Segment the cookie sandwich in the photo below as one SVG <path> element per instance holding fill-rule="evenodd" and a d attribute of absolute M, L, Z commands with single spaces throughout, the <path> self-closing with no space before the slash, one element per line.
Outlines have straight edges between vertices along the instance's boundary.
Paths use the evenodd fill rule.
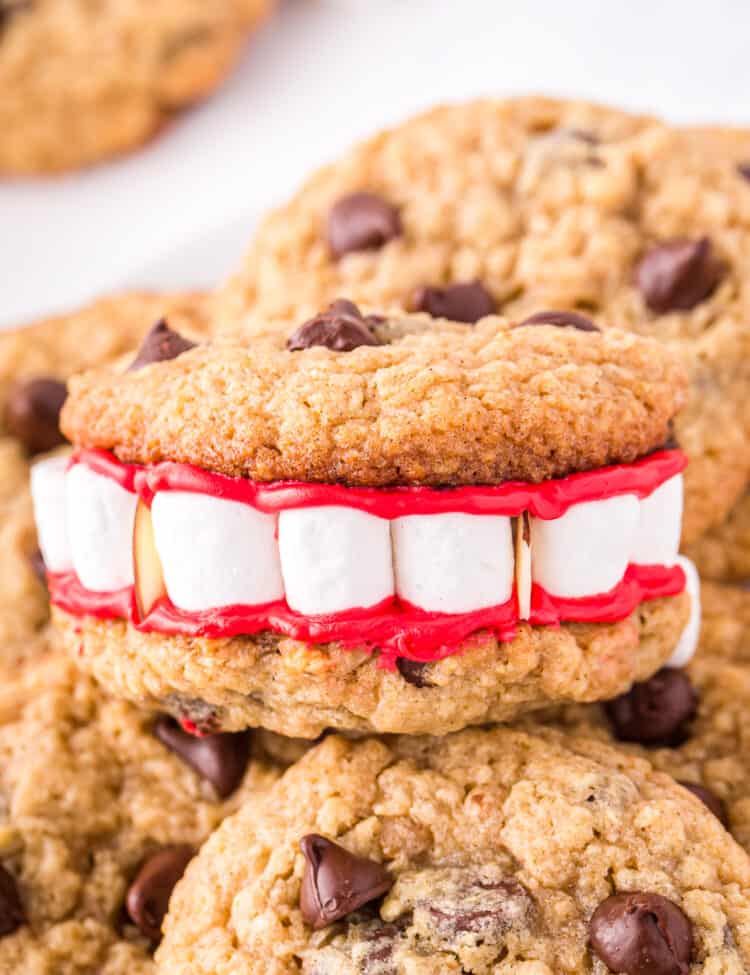
<path fill-rule="evenodd" d="M 339 302 L 289 335 L 287 346 L 217 342 L 196 348 L 169 329 L 149 338 L 128 370 L 96 370 L 72 380 L 61 426 L 76 448 L 71 461 L 37 465 L 32 472 L 37 518 L 56 621 L 69 650 L 107 686 L 143 704 L 165 709 L 198 730 L 235 730 L 256 724 L 290 736 L 315 737 L 326 728 L 438 734 L 555 702 L 612 698 L 667 664 L 684 664 L 695 642 L 697 604 L 692 567 L 678 557 L 685 454 L 671 442 L 672 423 L 686 396 L 681 365 L 657 342 L 613 330 L 601 332 L 582 316 L 539 316 L 517 323 L 491 317 L 472 328 L 457 323 L 364 316 L 350 302 Z"/>

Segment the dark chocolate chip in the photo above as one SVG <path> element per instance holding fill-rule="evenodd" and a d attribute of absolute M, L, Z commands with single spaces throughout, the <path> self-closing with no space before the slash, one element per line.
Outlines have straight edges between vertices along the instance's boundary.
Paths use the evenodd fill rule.
<path fill-rule="evenodd" d="M 599 327 L 588 318 L 578 313 L 570 311 L 560 311 L 550 310 L 537 313 L 520 322 L 516 327 L 521 327 L 539 325 L 550 325 L 560 327 L 570 327 L 587 332 L 600 332 Z"/>
<path fill-rule="evenodd" d="M 592 916 L 589 926 L 590 945 L 595 953 L 611 972 L 621 975 L 688 975 L 692 950 L 692 924 L 680 907 L 670 900 L 658 894 L 643 892 L 631 892 L 611 896 L 601 903 Z"/>
<path fill-rule="evenodd" d="M 19 439 L 28 451 L 33 454 L 50 450 L 66 442 L 59 428 L 59 419 L 61 410 L 67 396 L 66 384 L 52 378 L 38 378 L 16 384 L 9 393 L 5 409 L 5 425 L 9 434 Z"/>
<path fill-rule="evenodd" d="M 331 924 L 386 893 L 393 884 L 393 879 L 382 865 L 374 861 L 356 856 L 337 844 L 317 834 L 308 834 L 301 839 L 300 847 L 306 860 L 300 898 L 300 906 L 304 919 L 316 930 Z"/>
<path fill-rule="evenodd" d="M 43 556 L 40 549 L 38 548 L 28 556 L 29 564 L 32 571 L 39 581 L 45 585 L 47 584 L 46 573 L 46 568 Z"/>
<path fill-rule="evenodd" d="M 418 289 L 413 296 L 411 305 L 415 311 L 425 312 L 434 317 L 472 324 L 496 311 L 496 302 L 479 280 L 466 283 L 459 283 L 445 287 L 424 286 Z"/>
<path fill-rule="evenodd" d="M 744 179 L 750 182 L 750 162 L 746 162 L 737 164 L 737 170 L 740 176 Z"/>
<path fill-rule="evenodd" d="M 396 662 L 396 666 L 403 679 L 408 683 L 418 688 L 424 688 L 435 686 L 426 678 L 427 663 L 413 660 L 406 658 L 397 658 Z"/>
<path fill-rule="evenodd" d="M 698 798 L 715 816 L 722 824 L 725 828 L 729 829 L 729 822 L 726 807 L 723 801 L 711 790 L 699 784 L 681 780 L 678 780 L 680 784 Z"/>
<path fill-rule="evenodd" d="M 353 303 L 345 299 L 339 299 L 331 304 L 328 309 L 301 325 L 288 339 L 287 348 L 291 351 L 298 351 L 317 346 L 325 347 L 334 351 L 347 352 L 364 345 L 371 346 L 379 344 L 370 328 L 368 320 L 362 316 L 358 307 Z"/>
<path fill-rule="evenodd" d="M 660 314 L 675 310 L 690 310 L 712 294 L 726 273 L 726 265 L 714 253 L 710 240 L 705 237 L 697 240 L 679 238 L 667 241 L 655 247 L 644 256 L 636 267 L 635 280 L 647 306 L 653 311 Z"/>
<path fill-rule="evenodd" d="M 0 865 L 0 938 L 11 934 L 26 922 L 25 913 L 21 901 L 17 883 L 14 877 L 4 866 Z"/>
<path fill-rule="evenodd" d="M 250 732 L 229 733 L 223 732 L 197 737 L 188 733 L 171 717 L 163 715 L 155 723 L 153 731 L 156 738 L 199 774 L 213 785 L 219 798 L 225 798 L 235 791 L 243 779 L 249 759 Z"/>
<path fill-rule="evenodd" d="M 185 338 L 177 332 L 169 327 L 166 319 L 160 319 L 150 330 L 144 338 L 134 359 L 128 368 L 128 372 L 135 371 L 150 364 L 172 360 L 185 352 L 196 347 L 195 343 Z"/>
<path fill-rule="evenodd" d="M 162 848 L 142 863 L 127 893 L 126 904 L 127 913 L 143 935 L 153 943 L 160 942 L 162 923 L 167 911 L 170 897 L 175 886 L 182 876 L 195 851 L 187 845 L 175 845 Z"/>
<path fill-rule="evenodd" d="M 379 248 L 392 239 L 400 236 L 402 229 L 398 210 L 381 196 L 368 192 L 356 192 L 339 199 L 332 207 L 328 215 L 327 236 L 329 246 L 334 256 L 339 258 L 348 253 Z"/>
<path fill-rule="evenodd" d="M 648 680 L 634 684 L 628 692 L 606 703 L 605 710 L 612 725 L 615 736 L 622 741 L 638 742 L 643 744 L 676 746 L 687 738 L 687 726 L 697 712 L 698 696 L 688 677 L 683 671 L 665 667 Z"/>

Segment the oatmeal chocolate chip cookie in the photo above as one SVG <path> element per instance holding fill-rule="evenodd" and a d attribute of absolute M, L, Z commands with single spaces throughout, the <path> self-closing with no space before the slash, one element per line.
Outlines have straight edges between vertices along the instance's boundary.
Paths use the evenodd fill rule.
<path fill-rule="evenodd" d="M 106 696 L 90 678 L 79 673 L 73 663 L 53 651 L 43 660 L 25 667 L 12 679 L 5 679 L 0 694 L 0 970 L 6 975 L 48 972 L 57 975 L 150 975 L 155 972 L 152 954 L 172 887 L 199 846 L 218 824 L 243 801 L 255 802 L 280 773 L 248 734 L 191 737 L 168 717 L 154 718 Z"/>
<path fill-rule="evenodd" d="M 440 107 L 362 143 L 338 162 L 319 171 L 291 201 L 266 219 L 240 270 L 217 297 L 217 312 L 228 332 L 247 335 L 278 334 L 341 296 L 375 309 L 414 309 L 471 322 L 495 311 L 518 320 L 542 311 L 575 311 L 591 318 L 601 327 L 616 326 L 661 340 L 682 355 L 691 377 L 689 405 L 676 424 L 676 439 L 689 455 L 684 536 L 686 543 L 721 521 L 745 486 L 750 472 L 750 419 L 747 402 L 750 301 L 750 185 L 743 166 L 750 157 L 750 131 L 671 130 L 654 120 L 581 103 L 531 98 Z"/>
<path fill-rule="evenodd" d="M 60 3 L 56 0 L 1 0 L 0 9 L 0 128 L 4 134 L 0 150 L 0 172 L 26 175 L 61 171 L 89 164 L 139 146 L 179 112 L 216 89 L 237 59 L 250 32 L 273 5 L 271 0 L 214 0 L 209 5 L 198 0 L 131 0 L 127 3 L 105 2 L 94 6 L 82 0 Z"/>
<path fill-rule="evenodd" d="M 594 742 L 542 731 L 535 735 L 502 729 L 466 731 L 446 738 L 349 741 L 331 736 L 288 771 L 263 800 L 262 815 L 246 807 L 224 822 L 192 862 L 175 890 L 157 957 L 163 975 L 225 973 L 229 975 L 339 975 L 472 972 L 478 975 L 544 974 L 593 972 L 696 974 L 711 971 L 744 972 L 750 964 L 750 861 L 712 814 L 693 795 L 642 760 Z"/>
<path fill-rule="evenodd" d="M 62 426 L 77 448 L 70 466 L 40 463 L 34 469 L 37 519 L 58 626 L 70 651 L 110 688 L 203 726 L 236 730 L 255 724 L 292 736 L 315 737 L 327 727 L 353 731 L 446 732 L 561 700 L 594 700 L 623 691 L 667 662 L 677 666 L 692 653 L 698 606 L 692 566 L 678 558 L 684 455 L 666 443 L 685 391 L 681 366 L 659 343 L 614 330 L 602 332 L 579 316 L 511 323 L 492 317 L 475 326 L 364 314 L 343 299 L 291 331 L 287 349 L 222 341 L 195 348 L 164 325 L 151 333 L 134 360 L 73 378 Z"/>

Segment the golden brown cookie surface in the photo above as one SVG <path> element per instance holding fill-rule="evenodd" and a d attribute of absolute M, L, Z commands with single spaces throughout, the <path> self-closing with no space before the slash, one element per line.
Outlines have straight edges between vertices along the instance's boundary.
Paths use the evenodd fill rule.
<path fill-rule="evenodd" d="M 614 331 L 602 333 L 549 325 L 519 325 L 491 317 L 473 328 L 446 322 L 427 330 L 419 319 L 411 326 L 417 331 L 381 345 L 363 345 L 347 352 L 317 347 L 291 352 L 264 342 L 249 346 L 218 342 L 132 373 L 94 372 L 73 379 L 62 419 L 63 430 L 76 445 L 111 450 L 122 460 L 144 464 L 170 460 L 260 481 L 291 479 L 369 486 L 396 484 L 484 484 L 516 479 L 535 482 L 613 463 L 632 462 L 668 441 L 672 421 L 684 401 L 684 376 L 678 361 L 655 342 Z"/>
<path fill-rule="evenodd" d="M 541 732 L 535 736 L 501 729 L 463 732 L 444 739 L 407 739 L 353 743 L 331 737 L 285 774 L 269 794 L 261 818 L 248 809 L 227 820 L 194 860 L 176 891 L 158 958 L 164 972 L 304 975 L 380 970 L 402 975 L 407 972 L 552 973 L 608 970 L 605 940 L 619 944 L 616 893 L 641 891 L 653 909 L 666 910 L 673 969 L 696 974 L 714 967 L 740 973 L 750 962 L 747 922 L 750 860 L 700 802 L 645 762 L 593 742 Z M 596 937 L 605 911 L 610 939 Z"/>
<path fill-rule="evenodd" d="M 0 10 L 0 126 L 5 134 L 0 147 L 0 172 L 25 175 L 60 171 L 88 164 L 137 147 L 171 119 L 178 111 L 214 91 L 236 61 L 248 34 L 271 8 L 271 0 L 217 0 L 208 5 L 196 0 L 136 0 L 126 3 L 109 1 L 93 8 L 83 0 L 61 3 L 57 0 L 9 1 Z"/>

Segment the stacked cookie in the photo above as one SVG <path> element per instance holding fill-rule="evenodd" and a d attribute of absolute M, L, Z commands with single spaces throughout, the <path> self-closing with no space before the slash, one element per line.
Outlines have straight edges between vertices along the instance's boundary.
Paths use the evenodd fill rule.
<path fill-rule="evenodd" d="M 242 270 L 210 304 L 221 330 L 210 340 L 167 315 L 129 352 L 70 379 L 61 424 L 73 454 L 38 459 L 31 484 L 57 644 L 30 664 L 14 663 L 16 704 L 9 742 L 32 734 L 44 761 L 11 758 L 5 791 L 14 840 L 1 854 L 7 966 L 19 972 L 31 951 L 57 972 L 156 970 L 171 975 L 462 975 L 689 975 L 750 971 L 750 767 L 747 761 L 747 599 L 739 587 L 710 582 L 701 628 L 698 573 L 680 543 L 706 566 L 750 474 L 750 420 L 745 403 L 750 205 L 742 135 L 675 132 L 652 120 L 588 106 L 536 99 L 443 108 L 374 139 L 322 173 L 263 226 Z M 58 819 L 57 846 L 79 854 L 70 898 L 57 911 L 33 906 L 49 887 L 40 852 Z M 43 814 L 27 823 L 23 798 L 74 789 L 85 771 L 89 799 L 70 816 L 46 799 Z M 94 908 L 99 862 L 109 863 L 113 883 Z M 74 739 L 82 742 L 83 768 L 70 768 Z M 84 931 L 99 938 L 88 957 L 82 947 Z"/>

